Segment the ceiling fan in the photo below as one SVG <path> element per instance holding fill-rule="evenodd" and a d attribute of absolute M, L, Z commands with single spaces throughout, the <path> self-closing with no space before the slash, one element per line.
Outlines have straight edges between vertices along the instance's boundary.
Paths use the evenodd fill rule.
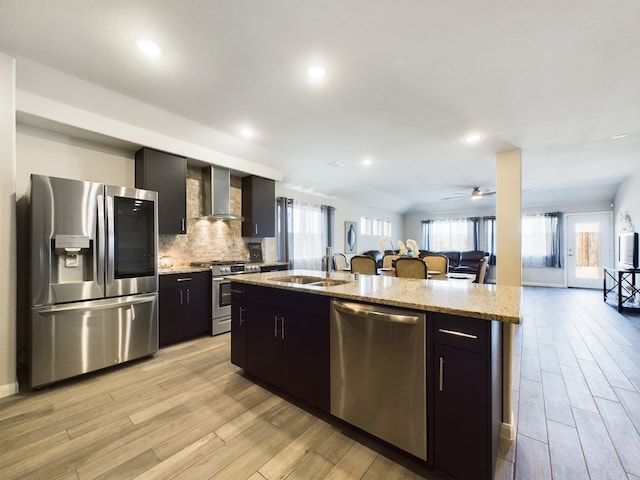
<path fill-rule="evenodd" d="M 462 194 L 449 197 L 444 197 L 443 200 L 459 200 L 466 199 L 479 200 L 483 198 L 489 196 L 497 194 L 494 190 L 486 189 L 482 189 L 479 187 L 473 187 L 471 192 L 468 194 Z"/>

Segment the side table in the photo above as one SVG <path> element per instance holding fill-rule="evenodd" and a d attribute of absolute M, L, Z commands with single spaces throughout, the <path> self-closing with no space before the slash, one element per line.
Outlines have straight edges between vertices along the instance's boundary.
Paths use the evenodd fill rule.
<path fill-rule="evenodd" d="M 617 299 L 617 307 L 619 312 L 622 312 L 623 307 L 636 308 L 640 308 L 640 303 L 634 302 L 636 293 L 640 290 L 636 286 L 636 274 L 640 274 L 640 269 L 627 269 L 604 267 L 603 296 L 606 303 L 609 294 L 614 293 Z"/>

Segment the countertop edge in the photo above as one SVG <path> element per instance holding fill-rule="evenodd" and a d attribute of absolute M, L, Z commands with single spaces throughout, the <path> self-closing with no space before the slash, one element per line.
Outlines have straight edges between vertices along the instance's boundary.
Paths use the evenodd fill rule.
<path fill-rule="evenodd" d="M 517 308 L 518 314 L 505 314 L 483 310 L 465 309 L 443 304 L 416 302 L 404 299 L 376 297 L 371 295 L 347 293 L 333 287 L 298 285 L 261 278 L 260 275 L 273 275 L 273 273 L 253 274 L 232 276 L 226 278 L 236 282 L 297 292 L 313 294 L 377 304 L 394 307 L 406 308 L 423 311 L 435 312 L 493 321 L 498 321 L 502 323 L 518 324 L 522 323 L 522 302 L 520 301 Z M 504 291 L 520 291 L 519 298 L 521 299 L 522 287 L 498 287 L 494 285 L 491 291 L 498 289 Z M 311 272 L 317 275 L 324 275 L 324 272 Z M 472 288 L 483 288 L 479 284 Z M 395 279 L 399 281 L 408 281 L 405 279 Z M 293 271 L 288 271 L 289 275 Z"/>

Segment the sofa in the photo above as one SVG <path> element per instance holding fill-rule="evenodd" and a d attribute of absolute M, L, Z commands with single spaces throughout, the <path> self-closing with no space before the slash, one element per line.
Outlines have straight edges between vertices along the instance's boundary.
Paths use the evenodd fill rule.
<path fill-rule="evenodd" d="M 491 256 L 487 252 L 475 250 L 465 251 L 444 251 L 434 252 L 426 250 L 420 250 L 418 256 L 422 258 L 427 255 L 432 254 L 441 254 L 449 257 L 449 272 L 459 273 L 476 274 L 481 259 L 486 256 Z M 385 250 L 384 255 L 378 250 L 370 250 L 362 253 L 362 255 L 368 255 L 374 258 L 379 268 L 382 268 L 382 259 L 385 254 L 398 254 L 398 250 Z"/>

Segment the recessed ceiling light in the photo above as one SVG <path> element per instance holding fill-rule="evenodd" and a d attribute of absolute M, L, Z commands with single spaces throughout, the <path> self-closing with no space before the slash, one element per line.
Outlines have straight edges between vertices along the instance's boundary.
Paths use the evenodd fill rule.
<path fill-rule="evenodd" d="M 161 48 L 156 44 L 150 40 L 141 38 L 136 41 L 137 47 L 148 56 L 152 58 L 157 58 L 162 56 L 163 52 Z"/>
<path fill-rule="evenodd" d="M 242 137 L 247 138 L 247 139 L 252 137 L 254 134 L 254 133 L 253 129 L 247 126 L 245 126 L 240 128 L 239 132 Z"/>
<path fill-rule="evenodd" d="M 470 134 L 465 137 L 465 142 L 468 143 L 477 143 L 481 138 L 481 136 L 479 134 L 475 133 L 474 134 Z"/>
<path fill-rule="evenodd" d="M 371 159 L 367 158 L 362 161 L 362 165 L 367 166 L 368 166 L 372 165 L 373 161 Z"/>
<path fill-rule="evenodd" d="M 617 134 L 612 137 L 613 140 L 617 140 L 620 139 L 625 138 L 629 135 L 625 133 L 621 134 Z"/>
<path fill-rule="evenodd" d="M 319 64 L 315 64 L 308 67 L 306 72 L 309 79 L 316 83 L 322 82 L 326 77 L 327 72 L 325 67 Z"/>

